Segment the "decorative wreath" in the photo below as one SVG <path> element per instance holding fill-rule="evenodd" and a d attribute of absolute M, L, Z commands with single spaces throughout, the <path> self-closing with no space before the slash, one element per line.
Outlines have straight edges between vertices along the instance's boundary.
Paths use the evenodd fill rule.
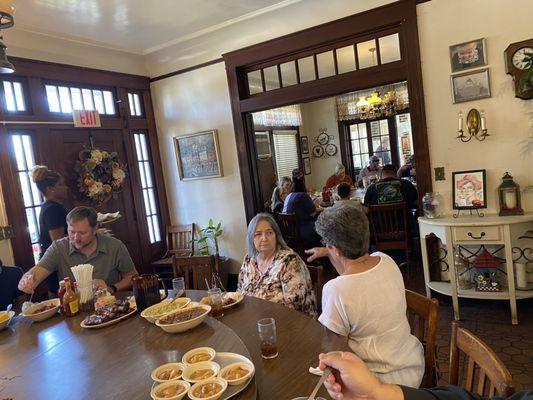
<path fill-rule="evenodd" d="M 123 188 L 124 181 L 126 177 L 126 169 L 123 163 L 119 160 L 116 152 L 109 152 L 96 148 L 82 150 L 79 154 L 79 159 L 76 165 L 76 170 L 78 174 L 78 183 L 79 191 L 87 198 L 98 204 L 102 204 L 108 201 L 114 195 L 120 192 Z"/>

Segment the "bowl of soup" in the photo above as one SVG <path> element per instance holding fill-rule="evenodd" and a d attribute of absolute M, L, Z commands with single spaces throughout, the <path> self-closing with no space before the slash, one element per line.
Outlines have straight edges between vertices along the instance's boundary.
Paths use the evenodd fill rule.
<path fill-rule="evenodd" d="M 177 333 L 184 332 L 197 326 L 203 322 L 211 310 L 211 306 L 198 304 L 199 305 L 188 306 L 184 308 L 166 315 L 156 320 L 155 324 L 168 333 Z"/>
<path fill-rule="evenodd" d="M 56 314 L 60 306 L 60 300 L 56 298 L 38 303 L 31 306 L 24 310 L 22 314 L 23 316 L 28 318 L 35 322 L 40 322 L 46 320 L 50 318 Z"/>
<path fill-rule="evenodd" d="M 183 399 L 190 389 L 191 385 L 187 382 L 179 380 L 159 384 L 151 390 L 151 395 L 152 399 L 157 400 L 179 400 Z"/>
<path fill-rule="evenodd" d="M 156 382 L 164 383 L 165 382 L 177 380 L 181 378 L 184 370 L 185 369 L 185 365 L 179 362 L 175 363 L 170 363 L 164 364 L 154 369 L 151 374 L 151 378 Z"/>
<path fill-rule="evenodd" d="M 228 385 L 226 381 L 220 378 L 210 378 L 210 379 L 198 382 L 193 385 L 188 391 L 188 395 L 191 400 L 215 400 L 219 399 L 227 388 Z"/>
<path fill-rule="evenodd" d="M 238 362 L 225 366 L 220 372 L 218 376 L 228 382 L 229 385 L 236 386 L 240 385 L 246 382 L 253 375 L 255 370 L 253 364 L 246 362 Z"/>
<path fill-rule="evenodd" d="M 220 371 L 220 366 L 216 362 L 210 361 L 206 361 L 202 362 L 198 362 L 193 364 L 188 365 L 185 369 L 183 373 L 183 379 L 188 382 L 193 383 L 199 382 L 204 380 L 216 377 Z"/>
<path fill-rule="evenodd" d="M 182 358 L 182 363 L 186 366 L 202 362 L 212 361 L 216 355 L 216 351 L 209 347 L 200 347 L 191 350 L 185 353 Z"/>

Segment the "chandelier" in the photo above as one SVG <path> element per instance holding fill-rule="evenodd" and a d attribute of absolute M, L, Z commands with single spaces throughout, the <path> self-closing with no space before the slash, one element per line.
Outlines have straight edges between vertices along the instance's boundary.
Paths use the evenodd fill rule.
<path fill-rule="evenodd" d="M 396 111 L 397 99 L 394 91 L 388 91 L 381 98 L 378 91 L 373 91 L 369 97 L 361 96 L 358 101 L 348 104 L 348 107 L 350 114 L 355 115 L 360 119 L 371 119 L 392 116 Z"/>
<path fill-rule="evenodd" d="M 9 28 L 14 25 L 14 19 L 13 15 L 14 11 L 13 2 L 12 0 L 0 0 L 0 73 L 12 73 L 16 71 L 13 64 L 8 61 L 6 53 L 7 48 L 3 42 L 3 38 L 1 30 Z"/>

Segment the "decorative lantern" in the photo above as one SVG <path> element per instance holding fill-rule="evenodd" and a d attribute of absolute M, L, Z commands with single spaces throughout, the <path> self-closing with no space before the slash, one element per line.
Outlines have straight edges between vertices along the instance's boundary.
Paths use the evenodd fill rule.
<path fill-rule="evenodd" d="M 513 178 L 507 171 L 502 179 L 502 183 L 498 186 L 498 194 L 500 206 L 499 216 L 516 215 L 522 215 L 525 213 L 521 207 L 520 186 L 514 182 Z"/>
<path fill-rule="evenodd" d="M 499 263 L 485 248 L 482 253 L 477 257 L 474 263 L 475 271 L 476 291 L 481 291 L 498 292 L 502 290 L 502 285 L 500 284 L 498 275 L 499 271 Z"/>

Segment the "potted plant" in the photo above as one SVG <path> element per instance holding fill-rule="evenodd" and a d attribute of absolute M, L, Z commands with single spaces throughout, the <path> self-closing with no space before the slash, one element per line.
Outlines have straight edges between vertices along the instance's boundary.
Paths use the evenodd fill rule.
<path fill-rule="evenodd" d="M 200 229 L 196 232 L 196 236 L 192 240 L 192 242 L 195 243 L 195 254 L 207 256 L 211 254 L 211 249 L 215 249 L 213 254 L 219 254 L 218 238 L 222 235 L 223 231 L 222 232 L 221 221 L 216 226 L 212 218 L 209 221 L 209 222 L 207 227 Z"/>

